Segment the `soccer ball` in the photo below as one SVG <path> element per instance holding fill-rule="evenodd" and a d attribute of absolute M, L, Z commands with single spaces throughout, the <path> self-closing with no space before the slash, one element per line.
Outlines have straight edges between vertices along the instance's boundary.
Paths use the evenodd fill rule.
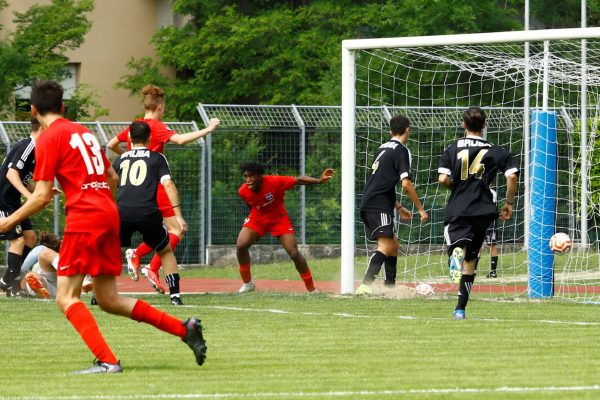
<path fill-rule="evenodd" d="M 416 293 L 420 295 L 427 296 L 433 295 L 435 292 L 435 288 L 430 285 L 426 283 L 420 283 L 422 284 L 418 284 L 415 288 Z"/>
<path fill-rule="evenodd" d="M 560 232 L 553 235 L 550 240 L 549 245 L 551 250 L 556 253 L 564 253 L 571 249 L 572 245 L 572 242 L 569 236 L 565 233 Z"/>

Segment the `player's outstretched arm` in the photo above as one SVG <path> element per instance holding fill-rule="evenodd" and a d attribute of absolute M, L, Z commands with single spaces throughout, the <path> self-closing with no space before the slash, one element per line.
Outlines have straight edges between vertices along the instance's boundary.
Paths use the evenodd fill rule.
<path fill-rule="evenodd" d="M 428 221 L 429 217 L 422 204 L 415 190 L 411 180 L 408 178 L 404 178 L 402 181 L 402 186 L 405 192 L 409 198 L 417 208 L 419 212 L 421 222 Z"/>
<path fill-rule="evenodd" d="M 53 182 L 49 181 L 38 181 L 34 191 L 32 194 L 24 204 L 12 214 L 6 218 L 0 219 L 0 232 L 5 232 L 9 230 L 21 221 L 43 209 L 52 199 L 53 193 Z"/>
<path fill-rule="evenodd" d="M 516 192 L 517 184 L 517 174 L 512 174 L 507 177 L 507 184 L 506 201 L 501 210 L 500 219 L 504 220 L 508 220 L 512 217 L 513 205 Z"/>
<path fill-rule="evenodd" d="M 183 145 L 197 140 L 201 138 L 206 136 L 214 131 L 221 123 L 220 119 L 216 118 L 212 118 L 209 122 L 208 126 L 204 129 L 190 133 L 184 134 L 177 134 L 172 135 L 169 139 L 172 143 L 179 145 Z"/>
<path fill-rule="evenodd" d="M 107 144 L 107 147 L 115 153 L 119 155 L 123 154 L 125 151 L 121 146 L 118 137 L 114 136 L 116 137 L 111 138 Z"/>
<path fill-rule="evenodd" d="M 322 184 L 328 182 L 334 175 L 336 171 L 332 168 L 326 168 L 321 175 L 320 178 L 316 178 L 305 176 L 296 177 L 296 185 L 311 185 Z"/>

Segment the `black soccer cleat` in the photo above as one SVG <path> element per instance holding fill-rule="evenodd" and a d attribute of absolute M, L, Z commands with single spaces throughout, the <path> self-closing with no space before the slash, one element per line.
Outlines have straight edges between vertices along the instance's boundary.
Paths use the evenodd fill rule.
<path fill-rule="evenodd" d="M 202 330 L 201 321 L 194 317 L 189 319 L 182 322 L 185 327 L 187 331 L 185 337 L 181 339 L 188 345 L 193 352 L 195 356 L 197 364 L 201 366 L 204 362 L 206 358 L 206 354 L 207 348 L 205 341 L 202 334 Z"/>
<path fill-rule="evenodd" d="M 497 278 L 497 274 L 496 270 L 490 270 L 490 272 L 488 274 L 488 278 Z"/>
<path fill-rule="evenodd" d="M 171 304 L 177 306 L 183 306 L 184 304 L 180 297 L 181 296 L 175 296 L 171 297 Z"/>

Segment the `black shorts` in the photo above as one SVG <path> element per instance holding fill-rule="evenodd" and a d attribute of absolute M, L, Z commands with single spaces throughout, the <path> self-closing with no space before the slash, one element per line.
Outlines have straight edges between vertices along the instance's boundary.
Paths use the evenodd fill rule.
<path fill-rule="evenodd" d="M 13 240 L 19 238 L 23 236 L 23 231 L 30 230 L 34 230 L 30 219 L 26 218 L 10 230 L 8 232 L 0 233 L 0 240 Z M 0 217 L 5 218 L 12 214 L 16 210 L 9 209 L 4 210 L 0 210 Z"/>
<path fill-rule="evenodd" d="M 361 211 L 360 215 L 365 227 L 365 232 L 368 238 L 372 240 L 382 237 L 394 238 L 395 232 L 393 213 L 368 211 Z"/>
<path fill-rule="evenodd" d="M 140 232 L 143 238 L 143 242 L 157 251 L 164 249 L 169 242 L 169 236 L 167 228 L 162 221 L 152 222 L 145 221 L 139 222 L 140 221 L 134 222 L 121 221 L 120 226 L 120 237 L 121 247 L 131 247 L 131 237 L 136 232 Z"/>
<path fill-rule="evenodd" d="M 485 239 L 485 243 L 489 246 L 497 244 L 497 229 L 496 225 L 498 220 L 494 220 L 491 224 L 487 230 Z"/>
<path fill-rule="evenodd" d="M 490 225 L 497 217 L 495 216 L 477 216 L 473 217 L 460 217 L 450 223 L 444 227 L 444 235 L 446 243 L 448 247 L 448 254 L 451 255 L 455 247 L 465 247 L 466 249 L 464 256 L 465 261 L 471 261 L 477 258 L 486 236 L 487 229 Z"/>

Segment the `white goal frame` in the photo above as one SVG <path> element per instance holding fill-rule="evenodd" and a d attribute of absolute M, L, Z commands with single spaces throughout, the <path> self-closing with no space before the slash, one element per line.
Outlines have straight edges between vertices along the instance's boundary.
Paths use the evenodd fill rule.
<path fill-rule="evenodd" d="M 355 64 L 355 51 L 360 50 L 371 49 L 472 44 L 483 44 L 538 41 L 600 38 L 600 28 L 575 28 L 563 29 L 500 32 L 488 33 L 409 37 L 343 40 L 342 44 L 342 175 L 341 240 L 341 294 L 350 294 L 354 292 L 355 266 L 355 155 L 355 116 L 356 98 L 355 81 L 356 77 Z M 525 187 L 525 209 L 528 209 L 530 203 L 528 183 Z M 525 139 L 525 165 L 529 166 L 529 156 L 528 151 L 529 141 Z M 527 166 L 524 170 L 525 182 L 529 182 L 529 172 Z M 524 138 L 529 137 L 529 127 L 527 123 L 524 128 Z M 585 45 L 582 45 L 582 59 L 585 60 Z M 585 123 L 583 124 L 582 140 L 584 136 Z M 524 108 L 528 109 L 529 105 L 525 103 Z M 528 217 L 526 213 L 526 230 Z M 528 57 L 525 51 L 524 60 Z"/>

